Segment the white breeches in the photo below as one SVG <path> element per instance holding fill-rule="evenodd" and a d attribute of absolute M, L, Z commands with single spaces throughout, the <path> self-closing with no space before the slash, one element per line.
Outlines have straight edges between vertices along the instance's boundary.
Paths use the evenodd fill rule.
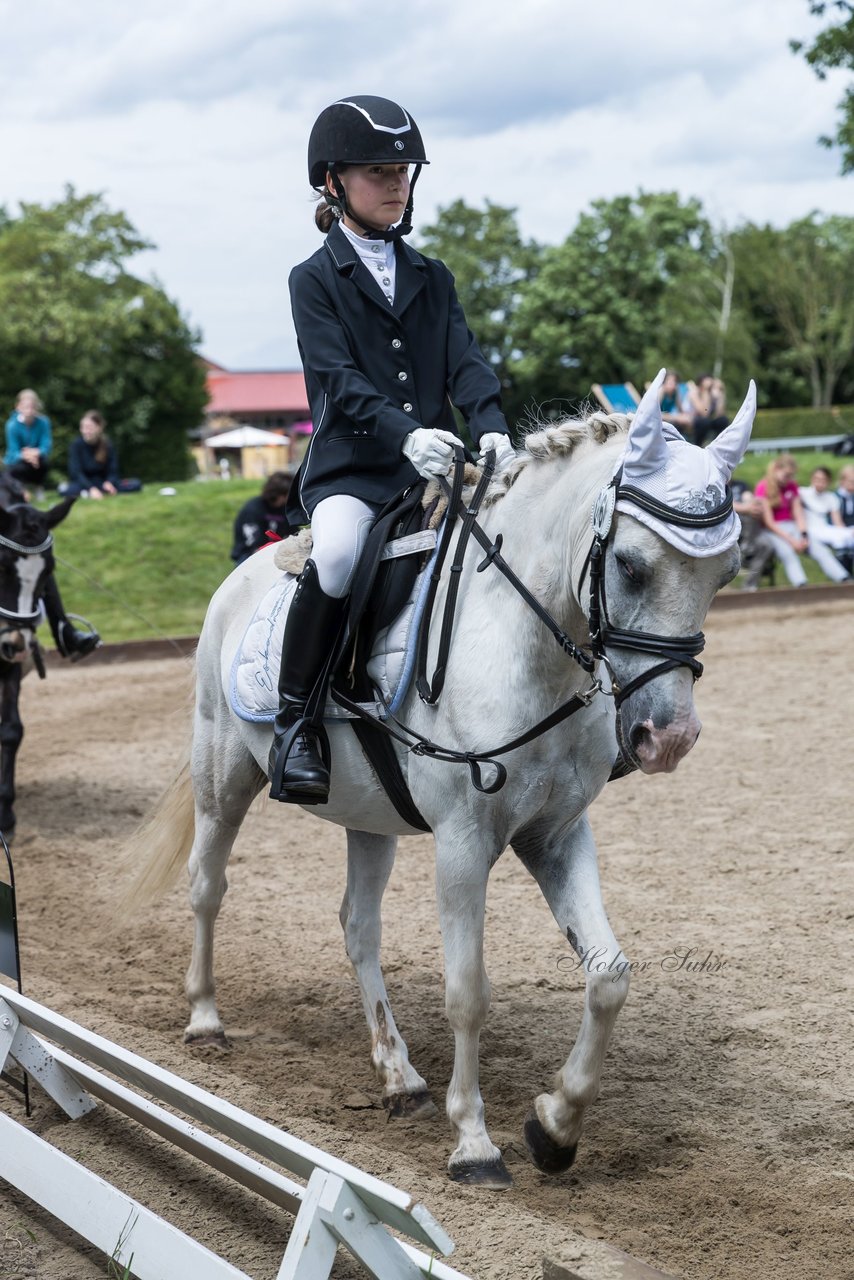
<path fill-rule="evenodd" d="M 340 599 L 348 593 L 356 567 L 375 517 L 376 509 L 361 500 L 348 495 L 335 495 L 319 502 L 312 514 L 311 527 L 313 546 L 311 557 L 316 566 L 320 586 L 326 595 Z"/>
<path fill-rule="evenodd" d="M 771 537 L 778 557 L 789 581 L 794 586 L 801 586 L 807 581 L 805 572 L 799 558 L 798 554 L 785 539 L 772 532 Z M 799 531 L 793 521 L 777 521 L 779 527 L 791 536 L 796 536 Z"/>

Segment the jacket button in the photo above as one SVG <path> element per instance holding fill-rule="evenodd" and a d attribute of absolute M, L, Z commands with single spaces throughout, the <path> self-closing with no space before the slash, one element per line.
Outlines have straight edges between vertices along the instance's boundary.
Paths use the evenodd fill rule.
<path fill-rule="evenodd" d="M 398 379 L 401 381 L 406 381 L 408 374 L 404 371 L 400 371 L 398 374 Z"/>
<path fill-rule="evenodd" d="M 392 340 L 391 345 L 393 349 L 397 350 L 402 347 L 402 343 L 400 339 L 396 338 Z"/>
<path fill-rule="evenodd" d="M 407 402 L 403 404 L 403 410 L 408 413 L 411 412 L 413 407 L 411 403 Z"/>

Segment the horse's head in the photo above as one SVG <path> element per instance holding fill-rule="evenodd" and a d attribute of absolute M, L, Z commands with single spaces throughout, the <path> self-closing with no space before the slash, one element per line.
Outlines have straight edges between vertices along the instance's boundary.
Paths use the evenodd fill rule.
<path fill-rule="evenodd" d="M 617 707 L 617 735 L 624 757 L 647 774 L 673 770 L 696 741 L 701 725 L 693 706 L 692 685 L 703 669 L 696 657 L 703 647 L 702 624 L 715 592 L 733 578 L 739 567 L 739 521 L 732 509 L 729 481 L 747 447 L 756 406 L 753 383 L 734 421 L 705 450 L 695 447 L 662 421 L 658 394 L 663 371 L 647 391 L 630 426 L 619 469 L 598 498 L 593 524 L 597 534 L 590 566 L 594 584 L 590 610 L 591 632 L 611 681 Z"/>
<path fill-rule="evenodd" d="M 45 513 L 20 501 L 0 508 L 0 660 L 22 663 L 27 656 L 32 635 L 41 618 L 40 604 L 46 579 L 54 566 L 52 529 L 65 518 L 75 501 L 68 497 Z"/>

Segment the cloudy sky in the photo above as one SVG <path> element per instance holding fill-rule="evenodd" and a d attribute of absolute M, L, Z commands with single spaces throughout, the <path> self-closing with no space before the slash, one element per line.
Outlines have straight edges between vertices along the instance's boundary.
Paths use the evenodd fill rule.
<path fill-rule="evenodd" d="M 733 225 L 744 219 L 783 224 L 814 209 L 854 215 L 854 177 L 840 178 L 838 155 L 818 147 L 816 137 L 834 128 L 835 107 L 848 80 L 840 72 L 822 84 L 788 46 L 789 38 L 807 38 L 820 27 L 806 0 L 537 0 L 511 5 L 485 0 L 409 0 L 397 6 L 358 5 L 349 0 L 87 0 L 79 6 L 50 0 L 0 0 L 0 203 L 15 214 L 19 201 L 54 202 L 69 182 L 80 192 L 100 191 L 158 247 L 137 260 L 137 271 L 158 279 L 201 333 L 203 353 L 231 368 L 294 367 L 298 361 L 287 296 L 287 271 L 320 245 L 304 166 L 307 135 L 319 110 L 345 93 L 377 93 L 400 100 L 418 120 L 432 164 L 419 179 L 415 229 L 456 198 L 516 207 L 522 234 L 547 243 L 561 241 L 590 200 L 646 189 L 699 196 L 713 221 Z"/>

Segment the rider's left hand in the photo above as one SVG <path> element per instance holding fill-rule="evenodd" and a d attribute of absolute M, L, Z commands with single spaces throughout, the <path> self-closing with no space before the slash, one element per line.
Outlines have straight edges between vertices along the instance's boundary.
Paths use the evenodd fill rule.
<path fill-rule="evenodd" d="M 481 436 L 479 444 L 478 466 L 484 466 L 486 452 L 491 449 L 495 451 L 495 471 L 500 474 L 516 457 L 516 452 L 508 435 L 503 433 L 493 432 Z"/>

